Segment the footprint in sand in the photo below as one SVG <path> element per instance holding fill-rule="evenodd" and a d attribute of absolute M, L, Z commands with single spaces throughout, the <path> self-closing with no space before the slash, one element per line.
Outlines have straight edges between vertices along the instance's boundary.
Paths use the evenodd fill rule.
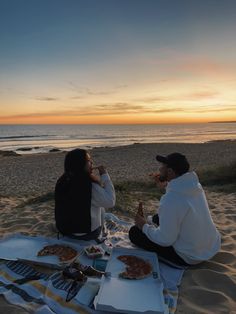
<path fill-rule="evenodd" d="M 200 266 L 201 268 L 201 270 L 212 270 L 218 272 L 226 273 L 231 270 L 231 267 L 227 265 L 224 265 L 220 263 L 215 262 L 214 260 L 210 260 L 210 261 L 204 263 Z"/>
<path fill-rule="evenodd" d="M 7 233 L 11 233 L 26 232 L 28 233 L 31 227 L 31 224 L 23 224 L 11 225 L 11 222 L 7 227 L 6 225 L 6 229 Z"/>
<path fill-rule="evenodd" d="M 198 269 L 200 270 L 195 270 L 193 274 L 193 278 L 197 284 L 201 287 L 213 292 L 219 291 L 223 292 L 226 296 L 230 297 L 232 300 L 236 301 L 236 296 L 235 292 L 236 288 L 236 280 L 234 280 L 227 275 L 223 273 L 215 271 L 208 269 Z"/>
<path fill-rule="evenodd" d="M 33 224 L 37 222 L 37 220 L 36 219 L 30 218 L 24 217 L 26 218 L 16 219 L 12 219 L 8 218 L 6 222 L 2 223 L 1 226 L 2 228 L 9 227 L 9 228 L 12 227 L 13 229 L 18 227 L 19 226 L 25 225 L 29 226 L 30 229 L 32 225 Z"/>
<path fill-rule="evenodd" d="M 231 265 L 234 261 L 235 263 L 235 257 L 233 253 L 230 253 L 226 251 L 222 251 L 220 252 L 214 257 L 214 261 L 228 265 Z"/>
<path fill-rule="evenodd" d="M 231 236 L 235 241 L 236 239 L 236 234 L 232 234 Z"/>
<path fill-rule="evenodd" d="M 183 309 L 187 307 L 188 308 L 188 312 L 182 312 L 185 314 L 221 314 L 229 314 L 229 309 L 227 305 L 229 301 L 228 302 L 228 297 L 224 295 L 225 294 L 219 291 L 211 291 L 206 288 L 193 286 L 194 287 L 188 287 L 184 293 L 186 299 L 184 301 L 186 307 L 183 307 Z M 212 304 L 215 304 L 215 307 L 213 308 Z"/>
<path fill-rule="evenodd" d="M 222 249 L 223 249 L 227 251 L 231 251 L 236 250 L 236 245 L 230 241 L 232 243 L 223 243 L 222 245 Z"/>

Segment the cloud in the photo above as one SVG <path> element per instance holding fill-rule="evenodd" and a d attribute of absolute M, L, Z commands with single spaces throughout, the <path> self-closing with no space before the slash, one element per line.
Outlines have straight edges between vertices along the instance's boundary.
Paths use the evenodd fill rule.
<path fill-rule="evenodd" d="M 104 114 L 111 114 L 111 111 L 113 114 L 117 114 L 134 113 L 132 114 L 141 113 L 139 114 L 151 113 L 155 114 L 156 113 L 161 113 L 176 112 L 185 111 L 185 109 L 183 108 L 174 108 L 170 107 L 166 108 L 160 108 L 158 109 L 142 105 L 138 105 L 130 103 L 115 103 L 110 105 L 108 104 L 104 104 L 96 106 L 96 109 L 100 112 Z"/>
<path fill-rule="evenodd" d="M 110 104 L 106 103 L 104 104 L 102 103 L 97 105 L 91 106 L 82 106 L 75 108 L 76 107 L 71 108 L 71 107 L 63 109 L 40 112 L 34 112 L 22 114 L 7 116 L 1 116 L 1 121 L 5 120 L 21 118 L 22 119 L 36 118 L 59 117 L 66 117 L 105 116 L 115 115 L 134 114 L 132 115 L 141 114 L 154 114 L 182 113 L 203 113 L 224 112 L 235 111 L 235 105 L 221 105 L 207 106 L 199 105 L 194 107 L 190 106 L 187 107 L 183 106 L 175 107 L 177 106 L 166 106 L 152 107 L 145 105 L 128 102 L 116 102 Z M 192 94 L 197 97 L 202 97 L 206 94 L 196 94 L 198 95 Z"/>
<path fill-rule="evenodd" d="M 202 57 L 189 56 L 178 60 L 173 64 L 173 71 L 177 73 L 180 72 L 184 76 L 188 75 L 195 77 L 201 77 L 202 79 L 209 78 L 216 80 L 221 80 L 223 81 L 235 78 L 235 73 L 236 67 L 234 62 L 227 61 L 221 62 L 212 58 Z"/>
<path fill-rule="evenodd" d="M 224 107 L 223 104 L 221 107 L 217 106 L 219 107 L 210 108 L 208 107 L 197 109 L 190 110 L 193 112 L 200 113 L 220 112 L 233 111 L 236 113 L 236 106 L 230 106 Z"/>
<path fill-rule="evenodd" d="M 115 91 L 95 91 L 88 88 L 85 89 L 85 90 L 88 96 L 89 95 L 110 95 L 115 93 Z"/>
<path fill-rule="evenodd" d="M 91 88 L 85 87 L 81 87 L 77 85 L 77 84 L 72 81 L 69 81 L 68 83 L 71 90 L 75 92 L 80 96 L 89 95 L 95 96 L 100 95 L 110 95 L 115 93 L 115 90 L 100 91 L 96 90 L 92 90 Z"/>
<path fill-rule="evenodd" d="M 97 96 L 102 95 L 100 96 L 107 95 L 111 95 L 116 93 L 120 90 L 125 89 L 129 86 L 126 84 L 122 84 L 114 86 L 112 89 L 108 90 L 95 90 L 88 87 L 82 87 L 71 81 L 68 82 L 69 86 L 70 90 L 71 90 L 79 94 L 79 97 L 81 97 L 87 95 L 93 96 Z M 71 97 L 75 99 L 76 99 L 77 96 Z"/>
<path fill-rule="evenodd" d="M 34 99 L 41 101 L 55 101 L 59 100 L 59 98 L 53 97 L 37 97 Z"/>
<path fill-rule="evenodd" d="M 197 59 L 187 60 L 182 63 L 179 64 L 179 66 L 183 71 L 187 71 L 196 74 L 215 75 L 225 74 L 228 73 L 228 70 L 226 66 L 216 62 L 207 59 L 201 58 L 203 59 Z"/>
<path fill-rule="evenodd" d="M 197 101 L 199 100 L 213 98 L 219 95 L 219 92 L 214 91 L 210 90 L 201 90 L 203 91 L 198 91 L 186 94 L 181 94 L 168 96 L 164 96 L 148 97 L 137 99 L 137 101 L 140 101 L 146 103 L 159 103 L 171 101 L 171 102 L 176 101 Z"/>
<path fill-rule="evenodd" d="M 138 105 L 130 103 L 124 102 L 117 102 L 113 104 L 101 104 L 96 106 L 97 109 L 100 110 L 118 111 L 121 110 L 145 110 L 145 107 L 142 105 Z"/>
<path fill-rule="evenodd" d="M 154 113 L 161 113 L 176 112 L 183 112 L 187 110 L 183 108 L 162 108 L 164 109 L 160 109 L 150 110 L 150 114 L 151 112 Z"/>
<path fill-rule="evenodd" d="M 192 93 L 180 95 L 164 96 L 148 97 L 137 99 L 134 101 L 140 102 L 140 101 L 145 103 L 146 104 L 167 102 L 170 101 L 187 101 L 189 100 L 196 101 L 204 99 L 214 98 L 214 97 L 219 95 L 219 93 L 215 91 L 207 90 L 201 90 L 203 91 L 192 92 Z M 98 107 L 103 108 L 110 108 L 110 110 L 125 109 L 123 110 L 145 109 L 144 106 L 140 105 L 136 105 L 127 103 L 122 103 L 108 104 L 98 105 Z M 58 97 L 39 96 L 41 97 L 35 97 L 36 100 L 49 102 L 50 101 L 58 101 L 61 99 Z M 114 93 L 112 92 L 95 92 L 87 88 L 86 87 L 86 91 L 87 95 L 108 95 Z M 85 96 L 80 95 L 77 95 L 69 97 L 69 99 L 73 99 L 76 100 L 85 98 Z"/>
<path fill-rule="evenodd" d="M 128 85 L 124 84 L 119 85 L 115 86 L 115 89 L 123 89 L 128 87 Z"/>
<path fill-rule="evenodd" d="M 155 69 L 158 71 L 156 72 L 163 76 L 158 76 L 164 80 L 168 77 L 183 81 L 186 81 L 186 79 L 199 78 L 203 79 L 208 78 L 225 80 L 235 76 L 236 65 L 234 60 L 226 59 L 217 59 L 211 54 L 206 52 L 201 54 L 188 53 L 187 50 L 165 49 L 159 49 L 148 55 L 148 58 L 143 58 L 135 61 L 139 64 L 144 64 L 148 68 Z"/>
<path fill-rule="evenodd" d="M 173 97 L 161 96 L 158 96 L 154 97 L 148 97 L 136 99 L 136 101 L 140 101 L 146 103 L 151 103 L 156 102 L 154 103 L 165 102 L 171 100 L 173 100 Z"/>
<path fill-rule="evenodd" d="M 184 108 L 153 108 L 142 105 L 125 102 L 117 102 L 110 104 L 100 104 L 93 106 L 89 107 L 87 106 L 83 106 L 79 108 L 70 108 L 62 110 L 53 111 L 37 112 L 7 116 L 0 118 L 6 120 L 8 119 L 25 118 L 40 117 L 38 118 L 49 117 L 66 117 L 71 116 L 75 117 L 75 116 L 79 117 L 84 116 L 105 116 L 112 115 L 135 114 L 139 114 L 154 113 L 152 114 L 163 113 L 184 111 Z"/>
<path fill-rule="evenodd" d="M 197 100 L 213 98 L 217 96 L 219 96 L 220 93 L 215 91 L 201 91 L 197 92 L 194 92 L 187 95 L 185 95 L 185 99 L 188 100 Z M 184 95 L 183 98 L 184 100 Z"/>
<path fill-rule="evenodd" d="M 75 99 L 73 100 L 79 99 L 83 99 L 85 97 L 81 96 L 73 96 L 71 97 L 69 98 L 71 99 Z"/>

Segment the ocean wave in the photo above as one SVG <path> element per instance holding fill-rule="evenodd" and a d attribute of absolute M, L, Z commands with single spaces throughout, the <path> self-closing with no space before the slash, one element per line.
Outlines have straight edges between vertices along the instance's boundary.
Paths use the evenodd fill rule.
<path fill-rule="evenodd" d="M 225 125 L 209 124 L 184 124 L 180 125 L 101 125 L 30 125 L 10 125 L 8 126 L 0 125 L 0 150 L 10 150 L 17 151 L 21 153 L 37 153 L 46 152 L 52 149 L 69 150 L 78 147 L 89 149 L 95 147 L 107 147 L 129 145 L 135 143 L 158 143 L 169 142 L 200 143 L 215 140 L 236 139 L 235 126 L 229 124 Z"/>
<path fill-rule="evenodd" d="M 2 140 L 7 139 L 5 140 L 14 139 L 18 139 L 33 138 L 51 137 L 55 136 L 53 135 L 15 135 L 11 136 L 0 136 L 0 140 Z"/>

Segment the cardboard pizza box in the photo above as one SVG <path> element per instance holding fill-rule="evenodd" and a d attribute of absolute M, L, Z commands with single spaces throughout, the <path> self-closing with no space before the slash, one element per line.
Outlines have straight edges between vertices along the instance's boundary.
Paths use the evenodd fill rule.
<path fill-rule="evenodd" d="M 108 275 L 102 278 L 101 285 L 97 296 L 95 297 L 94 304 L 96 310 L 107 311 L 110 313 L 114 312 L 123 313 L 167 314 L 168 312 L 168 307 L 164 304 L 163 288 L 163 284 L 160 278 L 159 266 L 157 256 L 155 253 L 137 249 L 119 248 L 114 248 L 106 268 L 106 272 Z M 143 258 L 151 263 L 153 267 L 153 273 L 145 279 L 132 280 L 120 278 L 118 274 L 125 270 L 125 264 L 116 258 L 121 255 L 132 255 Z"/>
<path fill-rule="evenodd" d="M 30 262 L 40 265 L 58 269 L 63 268 L 67 264 L 71 263 L 72 260 L 64 262 L 61 262 L 57 256 L 37 256 L 38 252 L 46 246 L 49 245 L 57 244 L 69 246 L 75 249 L 78 253 L 76 257 L 73 260 L 83 251 L 83 247 L 77 244 L 64 241 L 56 239 L 37 236 L 28 236 L 20 234 L 11 234 L 13 235 L 6 236 L 0 240 L 0 259 L 13 260 L 18 260 Z"/>

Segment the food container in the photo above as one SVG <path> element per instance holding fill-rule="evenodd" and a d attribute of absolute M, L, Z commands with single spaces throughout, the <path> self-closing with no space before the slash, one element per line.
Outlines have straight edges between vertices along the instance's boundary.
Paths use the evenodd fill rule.
<path fill-rule="evenodd" d="M 101 244 L 103 249 L 107 255 L 111 255 L 113 247 L 112 243 L 108 240 L 106 240 Z"/>
<path fill-rule="evenodd" d="M 99 258 L 103 257 L 103 256 L 105 253 L 106 252 L 102 249 L 103 248 L 97 245 L 91 245 L 89 246 L 84 248 L 84 250 L 88 258 L 94 259 L 95 258 Z"/>

